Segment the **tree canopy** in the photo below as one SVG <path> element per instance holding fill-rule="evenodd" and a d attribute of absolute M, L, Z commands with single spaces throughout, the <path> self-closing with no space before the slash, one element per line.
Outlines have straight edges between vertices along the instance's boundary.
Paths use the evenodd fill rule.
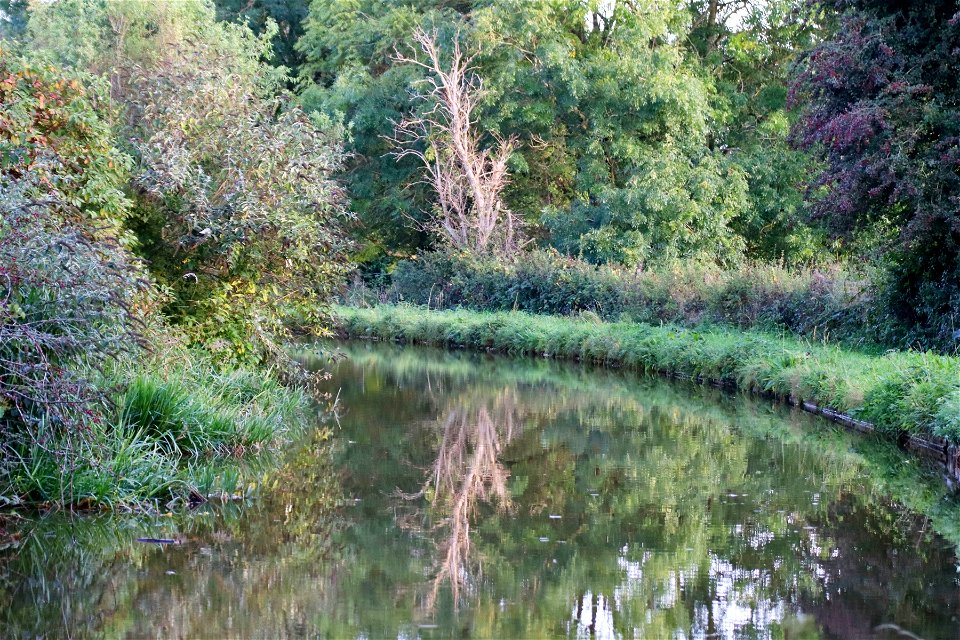
<path fill-rule="evenodd" d="M 314 4 L 298 46 L 307 60 L 300 73 L 312 83 L 303 91 L 304 104 L 350 122 L 354 157 L 346 174 L 354 208 L 388 250 L 419 247 L 425 239 L 396 232 L 398 221 L 427 209 L 428 194 L 411 185 L 415 166 L 386 157 L 390 125 L 412 109 L 407 93 L 419 70 L 397 62 L 392 53 L 406 48 L 412 28 L 420 26 L 463 41 L 477 56 L 475 73 L 482 77 L 486 93 L 478 124 L 491 135 L 518 138 L 506 199 L 510 207 L 536 226 L 543 242 L 591 260 L 640 264 L 667 256 L 704 256 L 723 261 L 742 256 L 809 258 L 813 241 L 799 214 L 802 199 L 796 195 L 811 165 L 804 154 L 790 151 L 785 142 L 791 118 L 784 112 L 787 69 L 797 51 L 810 42 L 816 29 L 803 20 L 795 3 L 740 3 L 708 19 L 711 3 L 588 2 L 559 0 L 549 2 L 393 3 L 327 2 Z"/>

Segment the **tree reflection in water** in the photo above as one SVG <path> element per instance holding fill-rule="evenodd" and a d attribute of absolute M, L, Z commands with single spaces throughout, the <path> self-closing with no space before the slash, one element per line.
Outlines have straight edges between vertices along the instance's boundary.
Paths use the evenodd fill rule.
<path fill-rule="evenodd" d="M 286 452 L 281 466 L 264 469 L 262 493 L 255 500 L 166 517 L 48 518 L 29 524 L 19 549 L 0 552 L 0 634 L 4 637 L 529 637 L 893 637 L 889 623 L 924 637 L 952 637 L 960 620 L 960 593 L 954 548 L 960 539 L 958 502 L 892 448 L 873 454 L 868 441 L 821 429 L 812 419 L 698 387 L 526 360 L 493 360 L 414 349 L 352 345 L 330 384 L 341 393 L 341 426 L 331 442 L 321 430 Z M 140 536 L 183 540 L 162 548 L 137 542 Z"/>
<path fill-rule="evenodd" d="M 454 607 L 459 608 L 464 591 L 469 591 L 481 563 L 475 558 L 471 560 L 471 521 L 479 502 L 491 503 L 501 511 L 509 510 L 511 503 L 507 482 L 510 473 L 498 458 L 503 448 L 512 439 L 517 407 L 511 392 L 507 389 L 489 403 L 473 407 L 466 405 L 452 407 L 442 421 L 441 434 L 435 461 L 428 471 L 421 492 L 403 496 L 408 499 L 428 497 L 434 530 L 441 533 L 437 546 L 434 578 L 422 604 L 425 612 L 433 613 L 443 582 L 449 582 Z"/>
<path fill-rule="evenodd" d="M 827 625 L 825 603 L 855 603 L 856 622 L 847 629 L 863 633 L 885 620 L 900 620 L 913 629 L 923 629 L 931 610 L 954 611 L 948 592 L 925 588 L 947 577 L 938 567 L 953 558 L 943 547 L 902 543 L 891 537 L 909 510 L 883 497 L 868 476 L 877 471 L 851 451 L 848 439 L 819 441 L 806 416 L 795 426 L 762 404 L 723 399 L 716 392 L 655 382 L 631 386 L 618 376 L 600 371 L 563 373 L 548 365 L 512 361 L 486 363 L 481 377 L 464 358 L 359 346 L 351 355 L 350 367 L 363 372 L 364 385 L 405 395 L 416 389 L 430 399 L 420 411 L 437 417 L 396 423 L 393 402 L 384 402 L 382 414 L 366 403 L 362 424 L 377 424 L 379 454 L 367 449 L 362 458 L 377 461 L 394 455 L 390 445 L 405 437 L 408 457 L 421 469 L 418 481 L 397 472 L 396 485 L 407 489 L 400 523 L 431 554 L 424 566 L 408 561 L 432 576 L 416 590 L 421 624 L 460 625 L 450 611 L 467 611 L 471 633 L 481 637 L 567 635 L 667 637 L 676 632 L 718 637 L 818 636 Z M 839 560 L 861 556 L 861 548 L 878 545 L 914 556 L 927 581 L 906 581 L 893 564 L 876 563 L 852 572 L 863 583 L 900 584 L 905 593 L 877 608 L 837 589 Z M 847 523 L 868 512 L 893 519 L 882 531 L 853 528 L 851 540 L 837 543 L 846 527 L 831 514 L 845 509 Z M 369 487 L 365 474 L 353 492 Z"/>

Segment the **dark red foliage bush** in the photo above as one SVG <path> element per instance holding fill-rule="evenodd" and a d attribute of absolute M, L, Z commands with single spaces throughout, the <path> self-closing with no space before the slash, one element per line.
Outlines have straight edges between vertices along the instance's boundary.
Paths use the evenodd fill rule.
<path fill-rule="evenodd" d="M 960 324 L 960 84 L 960 3 L 954 0 L 920 2 L 865 0 L 832 0 L 819 3 L 843 12 L 836 35 L 805 54 L 790 92 L 790 101 L 804 112 L 793 133 L 794 142 L 802 148 L 817 150 L 826 164 L 816 186 L 826 188 L 826 195 L 813 205 L 813 215 L 825 221 L 840 239 L 880 238 L 880 248 L 888 260 L 887 304 L 890 326 L 916 345 L 950 349 Z"/>

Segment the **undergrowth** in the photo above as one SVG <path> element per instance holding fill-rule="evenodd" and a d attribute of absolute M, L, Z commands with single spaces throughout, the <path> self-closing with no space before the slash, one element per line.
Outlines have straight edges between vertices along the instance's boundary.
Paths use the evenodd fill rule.
<path fill-rule="evenodd" d="M 467 308 L 479 311 L 524 311 L 537 314 L 568 315 L 592 311 L 604 320 L 678 324 L 690 327 L 718 325 L 761 331 L 785 331 L 817 342 L 837 342 L 857 348 L 882 352 L 884 348 L 925 348 L 948 354 L 960 347 L 960 342 L 947 321 L 940 332 L 908 330 L 891 315 L 876 273 L 862 267 L 859 275 L 837 264 L 808 268 L 790 268 L 774 263 L 747 263 L 728 268 L 693 262 L 660 263 L 640 272 L 610 265 L 598 266 L 548 251 L 536 250 L 506 261 L 440 251 L 399 262 L 387 281 L 352 288 L 345 301 L 354 306 L 376 302 L 404 302 L 438 308 Z"/>
<path fill-rule="evenodd" d="M 309 400 L 306 391 L 282 384 L 273 371 L 238 368 L 224 371 L 214 365 L 204 353 L 167 343 L 163 355 L 112 360 L 104 368 L 88 373 L 108 393 L 101 414 L 85 423 L 85 428 L 69 432 L 42 420 L 36 424 L 34 436 L 8 445 L 0 475 L 0 506 L 39 505 L 91 508 L 133 508 L 156 507 L 204 499 L 211 492 L 232 494 L 245 481 L 238 464 L 242 455 L 267 450 L 282 440 L 292 425 L 302 423 Z"/>

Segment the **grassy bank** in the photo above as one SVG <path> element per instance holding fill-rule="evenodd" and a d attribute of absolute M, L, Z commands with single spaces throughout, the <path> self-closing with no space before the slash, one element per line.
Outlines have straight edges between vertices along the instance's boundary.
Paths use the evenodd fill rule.
<path fill-rule="evenodd" d="M 205 499 L 211 492 L 232 494 L 245 482 L 243 468 L 253 463 L 248 455 L 270 450 L 283 440 L 291 425 L 303 421 L 309 402 L 306 392 L 283 385 L 272 371 L 243 368 L 221 369 L 212 364 L 204 353 L 186 349 L 155 356 L 117 360 L 88 375 L 102 386 L 107 398 L 95 419 L 89 420 L 81 430 L 68 430 L 53 422 L 39 421 L 30 434 L 5 434 L 3 465 L 0 469 L 0 506 L 69 506 L 85 508 L 130 508 L 157 507 Z"/>
<path fill-rule="evenodd" d="M 334 316 L 344 335 L 476 349 L 490 349 L 508 353 L 590 361 L 605 365 L 686 377 L 772 394 L 782 399 L 816 404 L 873 424 L 878 432 L 893 439 L 914 435 L 953 445 L 960 443 L 960 359 L 916 352 L 893 352 L 877 356 L 771 334 L 727 329 L 696 330 L 673 326 L 603 322 L 591 317 L 572 318 L 534 315 L 518 312 L 433 311 L 405 305 L 385 305 L 372 308 L 336 307 Z"/>

